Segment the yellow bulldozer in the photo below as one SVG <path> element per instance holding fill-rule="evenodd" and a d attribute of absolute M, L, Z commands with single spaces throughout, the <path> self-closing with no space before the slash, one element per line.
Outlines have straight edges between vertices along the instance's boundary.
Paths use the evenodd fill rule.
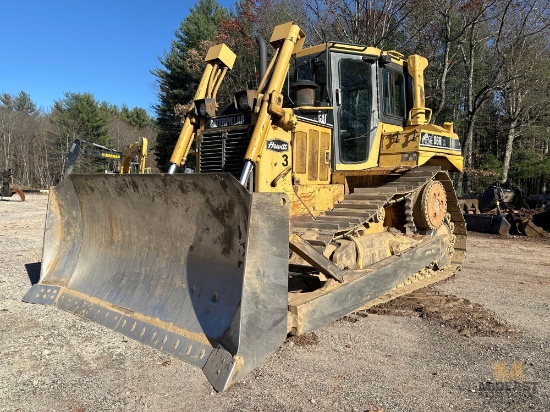
<path fill-rule="evenodd" d="M 71 175 L 51 191 L 47 213 L 40 283 L 33 285 L 24 298 L 26 302 L 53 305 L 83 317 L 200 367 L 216 390 L 222 391 L 245 376 L 283 343 L 289 334 L 299 335 L 330 323 L 349 313 L 449 277 L 460 268 L 465 254 L 466 230 L 448 171 L 461 171 L 463 161 L 459 141 L 450 122 L 441 127 L 430 123 L 431 111 L 425 107 L 423 73 L 428 61 L 416 54 L 407 58 L 397 52 L 334 42 L 303 49 L 305 36 L 298 26 L 291 22 L 276 27 L 270 40 L 275 52 L 256 90 L 236 91 L 233 104 L 220 108 L 215 98 L 226 73 L 232 69 L 236 56 L 225 44 L 212 47 L 206 55 L 206 67 L 191 109 L 187 114 L 166 175 Z M 188 162 L 193 147 L 196 173 L 174 173 Z M 287 78 L 289 93 L 282 93 Z"/>

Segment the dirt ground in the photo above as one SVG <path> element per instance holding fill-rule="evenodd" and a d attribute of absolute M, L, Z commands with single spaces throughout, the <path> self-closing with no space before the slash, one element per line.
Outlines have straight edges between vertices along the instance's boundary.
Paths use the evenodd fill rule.
<path fill-rule="evenodd" d="M 0 411 L 204 411 L 304 411 L 331 410 L 348 411 L 550 411 L 550 241 L 542 239 L 502 238 L 476 234 L 469 234 L 467 256 L 464 267 L 454 278 L 370 310 L 353 314 L 303 337 L 291 338 L 250 375 L 224 393 L 216 394 L 200 370 L 102 327 L 52 307 L 22 303 L 21 298 L 38 276 L 47 195 L 29 194 L 23 204 L 14 197 L 0 203 Z M 495 384 L 494 365 L 501 361 L 509 372 L 513 362 L 522 370 L 522 380 Z"/>

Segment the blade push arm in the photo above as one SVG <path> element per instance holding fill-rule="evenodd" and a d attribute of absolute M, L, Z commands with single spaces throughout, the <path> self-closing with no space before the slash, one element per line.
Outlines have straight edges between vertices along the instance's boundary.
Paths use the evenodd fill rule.
<path fill-rule="evenodd" d="M 281 92 L 289 67 L 291 55 L 300 50 L 305 40 L 305 35 L 293 21 L 277 26 L 274 30 L 270 42 L 276 49 L 273 59 L 277 59 L 265 94 L 263 95 L 257 121 L 252 134 L 250 143 L 245 156 L 245 166 L 241 175 L 240 183 L 246 185 L 254 164 L 259 161 L 271 121 L 276 120 L 277 124 L 284 128 L 295 124 L 296 120 L 291 109 L 282 109 L 283 99 Z M 261 82 L 258 94 L 262 93 L 261 88 L 270 73 L 269 69 Z M 272 61 L 270 68 L 274 66 Z"/>
<path fill-rule="evenodd" d="M 199 126 L 199 120 L 196 115 L 195 111 L 197 100 L 210 99 L 214 105 L 217 92 L 228 70 L 232 69 L 236 56 L 224 43 L 210 48 L 205 59 L 207 64 L 195 95 L 193 104 L 187 114 L 177 142 L 170 160 L 170 164 L 168 174 L 173 174 L 177 167 L 185 163 L 193 138 Z"/>

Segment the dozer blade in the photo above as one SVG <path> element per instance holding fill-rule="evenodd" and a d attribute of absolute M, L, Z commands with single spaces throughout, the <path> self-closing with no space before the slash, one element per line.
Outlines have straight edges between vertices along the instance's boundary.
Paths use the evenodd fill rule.
<path fill-rule="evenodd" d="M 100 324 L 200 367 L 216 390 L 221 391 L 250 372 L 285 340 L 287 329 L 287 312 L 289 205 L 285 194 L 249 193 L 229 174 L 217 174 L 157 175 L 71 175 L 51 191 L 48 205 L 40 283 L 33 285 L 24 298 L 26 302 L 54 305 Z"/>

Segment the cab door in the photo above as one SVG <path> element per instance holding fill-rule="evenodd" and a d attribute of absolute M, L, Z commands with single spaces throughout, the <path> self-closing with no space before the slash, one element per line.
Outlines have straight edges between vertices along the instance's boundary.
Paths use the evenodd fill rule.
<path fill-rule="evenodd" d="M 331 58 L 334 111 L 334 138 L 333 142 L 334 170 L 360 170 L 377 166 L 378 158 L 379 137 L 377 137 L 378 119 L 376 96 L 376 62 L 359 54 L 350 54 L 333 52 Z"/>

